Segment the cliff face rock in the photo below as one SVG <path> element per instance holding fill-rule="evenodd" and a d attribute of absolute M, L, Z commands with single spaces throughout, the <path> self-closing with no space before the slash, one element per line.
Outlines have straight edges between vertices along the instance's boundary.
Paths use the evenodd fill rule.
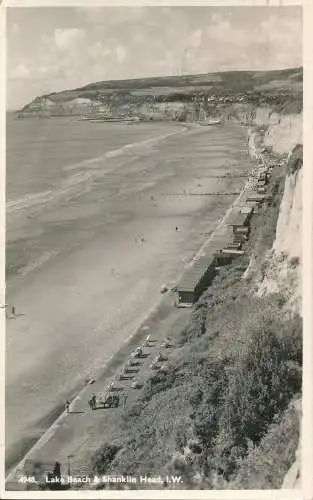
<path fill-rule="evenodd" d="M 155 119 L 179 119 L 183 121 L 197 121 L 205 116 L 218 116 L 227 119 L 238 119 L 238 114 L 246 115 L 245 120 L 250 123 L 267 121 L 272 109 L 265 104 L 282 107 L 294 102 L 294 97 L 301 93 L 303 74 L 302 68 L 293 68 L 284 70 L 266 71 L 245 71 L 210 73 L 206 74 L 145 78 L 128 80 L 95 82 L 83 87 L 70 90 L 66 90 L 36 97 L 31 103 L 25 105 L 18 114 L 24 117 L 37 116 L 65 116 L 82 114 L 121 117 L 127 114 L 140 114 L 144 118 L 150 119 L 151 115 Z M 263 108 L 256 112 L 255 108 L 261 104 Z M 270 119 L 275 119 L 274 114 Z M 177 115 L 178 110 L 181 114 Z"/>
<path fill-rule="evenodd" d="M 276 237 L 273 249 L 274 249 L 275 253 L 282 253 L 286 254 L 291 258 L 298 258 L 301 262 L 301 224 L 302 202 L 302 186 L 303 172 L 302 169 L 292 174 L 286 176 L 284 193 L 280 208 L 280 213 L 277 226 Z"/>
<path fill-rule="evenodd" d="M 270 126 L 265 135 L 264 142 L 266 146 L 272 146 L 275 151 L 279 153 L 286 153 L 291 154 L 292 151 L 297 144 L 302 144 L 302 128 L 303 118 L 302 114 L 296 114 L 281 116 L 271 116 Z"/>
<path fill-rule="evenodd" d="M 302 146 L 296 145 L 288 157 L 286 177 L 283 196 L 280 207 L 276 231 L 276 236 L 268 262 L 265 276 L 259 288 L 258 294 L 262 295 L 271 292 L 281 292 L 287 299 L 286 309 L 291 312 L 301 313 L 302 257 L 302 229 L 301 225 L 302 215 L 302 180 L 303 176 L 302 163 Z M 290 144 L 299 139 L 299 128 L 296 124 L 289 128 L 294 134 L 290 138 Z M 283 137 L 279 137 L 281 147 L 280 151 L 286 149 L 286 141 L 285 128 L 283 123 L 282 128 L 284 132 Z"/>
<path fill-rule="evenodd" d="M 280 207 L 276 230 L 276 235 L 272 250 L 267 254 L 265 275 L 258 287 L 258 296 L 270 293 L 282 293 L 287 299 L 286 309 L 290 312 L 301 312 L 301 284 L 302 262 L 301 236 L 302 202 L 302 125 L 302 113 L 286 115 L 275 113 L 272 109 L 257 107 L 253 119 L 254 128 L 249 131 L 249 144 L 250 154 L 253 158 L 257 158 L 263 145 L 270 147 L 278 154 L 288 154 L 287 161 L 287 169 L 283 195 Z M 252 258 L 246 276 L 247 278 L 255 266 L 255 258 Z M 240 115 L 242 119 L 246 119 L 247 115 L 241 108 Z"/>
<path fill-rule="evenodd" d="M 262 295 L 272 292 L 282 293 L 287 299 L 286 310 L 288 314 L 301 313 L 302 259 L 302 229 L 301 225 L 302 219 L 302 190 L 303 170 L 302 127 L 302 115 L 284 117 L 268 129 L 264 138 L 264 143 L 280 153 L 288 152 L 287 171 L 283 195 L 280 207 L 276 230 L 276 237 L 268 261 L 265 276 L 259 287 L 258 294 Z M 282 488 L 295 489 L 300 487 L 301 478 L 300 474 L 301 468 L 301 439 L 296 453 L 295 460 L 285 477 Z M 299 423 L 295 421 L 295 425 L 301 425 L 301 400 L 298 400 L 298 407 Z"/>

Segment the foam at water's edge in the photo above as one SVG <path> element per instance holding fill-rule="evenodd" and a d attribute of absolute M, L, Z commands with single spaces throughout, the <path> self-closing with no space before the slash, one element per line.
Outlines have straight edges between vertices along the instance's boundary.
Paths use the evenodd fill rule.
<path fill-rule="evenodd" d="M 30 194 L 14 200 L 8 201 L 6 205 L 7 214 L 20 210 L 24 210 L 30 207 L 55 202 L 66 195 L 76 195 L 76 190 L 79 184 L 84 183 L 83 189 L 88 189 L 89 185 L 96 179 L 104 176 L 108 173 L 113 172 L 116 167 L 106 169 L 99 165 L 99 168 L 75 173 L 69 178 L 64 180 L 59 187 L 54 190 L 49 190 L 37 193 Z M 100 156 L 79 162 L 73 165 L 66 166 L 63 170 L 69 171 L 90 166 L 95 165 L 108 159 L 118 157 L 129 151 L 132 151 L 138 148 L 138 154 L 143 154 L 142 148 L 146 146 L 150 146 L 168 137 L 186 132 L 187 127 L 180 127 L 178 131 L 171 132 L 154 138 L 125 145 L 118 149 L 107 152 Z"/>

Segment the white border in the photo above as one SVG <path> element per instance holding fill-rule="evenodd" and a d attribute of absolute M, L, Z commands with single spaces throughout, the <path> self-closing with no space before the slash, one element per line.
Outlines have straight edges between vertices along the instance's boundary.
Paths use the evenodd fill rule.
<path fill-rule="evenodd" d="M 5 187 L 6 183 L 5 168 L 6 163 L 5 146 L 6 110 L 6 55 L 5 20 L 4 10 L 1 5 L 0 24 L 0 91 L 0 305 L 3 306 L 5 303 Z M 2 483 L 4 478 L 4 449 L 5 423 L 4 418 L 5 396 L 5 313 L 5 309 L 1 306 L 0 311 L 0 395 L 1 399 L 0 406 L 1 411 L 0 426 L 0 475 L 1 495 L 3 487 Z"/>
<path fill-rule="evenodd" d="M 312 153 L 313 121 L 313 100 L 312 96 L 313 80 L 312 52 L 313 46 L 312 30 L 313 10 L 313 3 L 307 2 L 304 7 L 303 54 L 304 76 L 304 114 L 303 133 L 304 155 L 303 202 L 302 224 L 303 232 L 302 236 L 303 248 L 303 304 L 302 308 L 304 333 L 303 338 L 303 361 L 304 365 L 303 376 L 303 389 L 302 408 L 303 412 L 302 425 L 302 450 L 301 454 L 302 468 L 302 488 L 305 498 L 313 498 L 313 410 L 312 389 L 313 374 L 312 357 L 313 350 L 312 329 L 312 319 L 313 291 L 312 287 L 313 275 L 312 265 L 313 249 L 313 227 L 312 223 L 313 201 L 312 194 L 313 190 Z"/>
<path fill-rule="evenodd" d="M 163 491 L 151 490 L 123 491 L 86 491 L 46 492 L 10 492 L 4 490 L 4 411 L 0 422 L 1 428 L 0 440 L 1 450 L 0 456 L 1 472 L 1 498 L 58 498 L 121 498 L 190 499 L 236 499 L 241 500 L 298 499 L 309 500 L 313 499 L 313 406 L 312 391 L 313 369 L 312 359 L 313 343 L 312 337 L 313 273 L 312 267 L 313 241 L 312 211 L 313 207 L 312 193 L 313 189 L 312 141 L 313 135 L 313 100 L 312 91 L 313 87 L 312 48 L 313 3 L 309 0 L 252 0 L 188 1 L 179 1 L 97 0 L 9 0 L 1 6 L 0 23 L 1 40 L 0 47 L 0 110 L 1 114 L 0 151 L 0 173 L 1 177 L 0 202 L 0 303 L 4 304 L 5 280 L 4 270 L 5 266 L 4 246 L 5 242 L 5 127 L 6 111 L 5 107 L 6 69 L 5 8 L 10 7 L 74 7 L 87 6 L 87 7 L 144 5 L 151 6 L 181 5 L 230 7 L 243 6 L 279 6 L 303 5 L 304 10 L 303 51 L 304 81 L 304 132 L 303 136 L 304 146 L 303 217 L 303 297 L 304 343 L 303 402 L 301 469 L 302 484 L 301 490 L 233 490 L 213 490 Z M 0 327 L 1 339 L 0 358 L 1 382 L 0 393 L 4 409 L 4 364 L 5 342 L 4 338 L 5 310 L 0 308 Z"/>

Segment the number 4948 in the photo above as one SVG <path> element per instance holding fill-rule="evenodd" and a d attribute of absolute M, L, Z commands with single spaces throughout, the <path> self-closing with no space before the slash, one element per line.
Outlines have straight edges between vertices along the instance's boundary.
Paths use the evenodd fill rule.
<path fill-rule="evenodd" d="M 35 476 L 26 476 L 24 475 L 20 477 L 19 480 L 20 483 L 36 483 L 36 479 Z"/>

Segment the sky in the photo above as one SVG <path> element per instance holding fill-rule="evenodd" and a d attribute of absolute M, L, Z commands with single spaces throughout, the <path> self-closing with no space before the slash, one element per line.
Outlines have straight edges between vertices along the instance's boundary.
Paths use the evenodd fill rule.
<path fill-rule="evenodd" d="M 264 70 L 297 67 L 302 65 L 302 16 L 301 7 L 233 7 L 179 6 L 171 7 L 126 6 L 120 7 L 41 7 L 7 8 L 7 109 L 16 109 L 29 102 L 38 95 L 79 87 L 95 81 L 153 76 L 202 73 L 232 70 Z"/>

